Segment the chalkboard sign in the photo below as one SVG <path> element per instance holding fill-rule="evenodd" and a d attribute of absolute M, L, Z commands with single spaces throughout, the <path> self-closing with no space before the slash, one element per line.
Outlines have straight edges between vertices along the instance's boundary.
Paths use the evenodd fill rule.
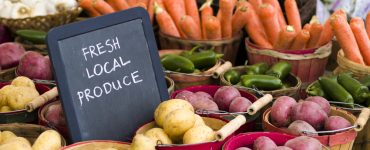
<path fill-rule="evenodd" d="M 153 31 L 148 14 L 143 8 L 134 8 L 132 9 L 63 26 L 52 29 L 48 34 L 47 41 L 49 52 L 52 62 L 60 96 L 62 103 L 71 137 L 72 142 L 88 140 L 114 140 L 125 141 L 131 138 L 137 128 L 153 119 L 153 113 L 157 105 L 162 101 L 168 99 L 167 89 L 154 37 Z"/>

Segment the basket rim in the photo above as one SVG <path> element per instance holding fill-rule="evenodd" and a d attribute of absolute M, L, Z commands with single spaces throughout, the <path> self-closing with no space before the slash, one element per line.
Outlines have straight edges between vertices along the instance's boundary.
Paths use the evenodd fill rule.
<path fill-rule="evenodd" d="M 167 77 L 167 75 L 183 75 L 187 76 L 200 77 L 212 77 L 213 73 L 213 72 L 210 71 L 214 70 L 220 66 L 225 62 L 223 59 L 220 59 L 214 66 L 205 71 L 201 72 L 201 74 L 185 73 L 173 71 L 165 70 L 163 70 Z"/>
<path fill-rule="evenodd" d="M 370 66 L 369 66 L 358 64 L 346 58 L 344 55 L 343 49 L 341 49 L 338 51 L 337 58 L 337 62 L 339 66 L 343 66 L 356 70 L 360 70 L 364 72 L 364 74 L 370 74 Z"/>
<path fill-rule="evenodd" d="M 88 140 L 90 141 L 85 141 L 79 142 L 66 146 L 62 147 L 61 150 L 67 150 L 65 149 L 71 148 L 82 145 L 93 143 L 114 143 L 119 144 L 130 145 L 130 143 L 126 142 L 119 141 L 107 140 Z"/>
<path fill-rule="evenodd" d="M 213 42 L 222 44 L 227 43 L 234 42 L 232 41 L 240 40 L 242 36 L 242 32 L 241 31 L 238 35 L 234 36 L 231 38 L 216 40 L 207 40 L 203 39 L 199 40 L 186 39 L 179 37 L 177 37 L 170 35 L 164 33 L 159 30 L 158 34 L 163 37 L 164 37 L 174 40 L 180 40 L 187 41 L 195 43 L 196 42 Z"/>
<path fill-rule="evenodd" d="M 6 18 L 0 17 L 0 20 L 6 20 L 19 21 L 32 19 L 45 18 L 43 17 L 56 16 L 62 14 L 69 13 L 78 12 L 78 13 L 82 12 L 83 9 L 82 8 L 78 6 L 79 7 L 76 7 L 73 9 L 68 10 L 60 12 L 53 14 L 49 14 L 42 16 L 38 16 L 23 18 L 15 18 L 17 19 L 11 18 Z"/>

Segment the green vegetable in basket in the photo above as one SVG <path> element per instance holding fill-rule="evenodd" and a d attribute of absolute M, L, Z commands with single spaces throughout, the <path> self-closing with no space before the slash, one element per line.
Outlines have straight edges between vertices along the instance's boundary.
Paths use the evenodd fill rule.
<path fill-rule="evenodd" d="M 353 105 L 354 101 L 352 95 L 348 92 L 347 92 L 345 88 L 343 88 L 340 84 L 333 80 L 327 77 L 320 77 L 319 80 L 319 82 L 325 92 L 332 100 L 347 103 L 349 103 L 349 105 L 346 105 L 353 108 Z"/>
<path fill-rule="evenodd" d="M 285 79 L 286 76 L 291 72 L 292 68 L 291 64 L 287 63 L 289 62 L 284 62 L 283 61 L 279 62 L 273 65 L 266 73 L 267 75 L 271 75 L 277 77 L 281 79 Z"/>
<path fill-rule="evenodd" d="M 328 98 L 328 96 L 326 95 L 319 82 L 317 82 L 319 81 L 315 82 L 310 86 L 309 86 L 307 90 L 307 94 L 310 96 L 320 96 L 326 98 Z"/>
<path fill-rule="evenodd" d="M 370 85 L 370 75 L 368 75 L 366 76 L 359 81 L 363 84 L 363 85 L 368 87 L 369 89 Z"/>
<path fill-rule="evenodd" d="M 344 87 L 353 97 L 356 103 L 361 104 L 366 101 L 367 92 L 368 94 L 369 92 L 369 88 L 363 85 L 357 80 L 351 77 L 350 75 L 346 74 L 340 74 L 337 79 L 338 83 Z"/>
<path fill-rule="evenodd" d="M 169 54 L 167 55 L 161 59 L 161 63 L 163 67 L 167 70 L 179 72 L 186 73 L 193 73 L 195 69 L 194 64 L 188 59 L 184 57 L 177 55 L 171 54 Z"/>
<path fill-rule="evenodd" d="M 218 54 L 212 49 L 196 52 L 201 46 L 197 46 L 195 47 L 189 51 L 182 52 L 180 55 L 185 57 L 192 61 L 195 67 L 196 68 L 201 70 L 204 69 L 208 69 L 214 66 L 217 62 L 223 55 L 224 54 Z"/>
<path fill-rule="evenodd" d="M 26 29 L 21 29 L 23 30 L 18 30 L 17 29 L 16 34 L 19 36 L 23 39 L 33 43 L 34 44 L 45 44 L 45 40 L 47 33 L 43 31 L 32 30 Z"/>
<path fill-rule="evenodd" d="M 264 63 L 259 63 L 255 64 L 251 66 L 246 66 L 247 72 L 246 74 L 250 75 L 261 74 L 265 74 L 269 68 L 268 64 Z"/>
<path fill-rule="evenodd" d="M 240 75 L 238 71 L 234 70 L 230 69 L 232 70 L 227 70 L 229 71 L 225 72 L 224 76 L 225 80 L 229 82 L 234 85 L 238 83 L 240 80 Z"/>
<path fill-rule="evenodd" d="M 253 88 L 254 86 L 258 89 L 263 90 L 274 90 L 282 88 L 283 84 L 281 80 L 278 78 L 273 76 L 265 75 L 244 75 L 242 76 L 241 77 L 241 84 L 246 87 Z"/>

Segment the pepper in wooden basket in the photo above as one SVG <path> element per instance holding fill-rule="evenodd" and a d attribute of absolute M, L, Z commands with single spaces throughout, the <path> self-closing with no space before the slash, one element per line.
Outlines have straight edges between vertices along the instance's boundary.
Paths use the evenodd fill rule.
<path fill-rule="evenodd" d="M 214 66 L 217 62 L 223 55 L 224 54 L 218 54 L 212 49 L 197 52 L 195 51 L 200 49 L 200 46 L 197 46 L 192 49 L 192 50 L 181 53 L 180 55 L 185 57 L 192 61 L 194 64 L 195 68 L 202 70 L 203 69 L 207 69 Z"/>
<path fill-rule="evenodd" d="M 361 84 L 360 82 L 353 78 L 348 74 L 340 74 L 337 79 L 338 83 L 344 87 L 353 97 L 355 102 L 360 104 L 364 102 L 365 102 L 366 98 L 367 99 L 369 91 L 368 87 Z"/>
<path fill-rule="evenodd" d="M 161 59 L 161 63 L 165 69 L 172 71 L 187 73 L 193 73 L 195 69 L 194 64 L 188 59 L 182 56 L 177 55 L 173 54 L 168 54 Z"/>
<path fill-rule="evenodd" d="M 246 66 L 247 70 L 248 69 L 246 74 L 251 75 L 260 74 L 264 74 L 268 71 L 269 67 L 268 64 L 264 63 L 259 63 L 255 64 L 251 66 Z"/>
<path fill-rule="evenodd" d="M 278 78 L 273 76 L 265 75 L 244 75 L 242 76 L 241 77 L 241 85 L 246 87 L 253 88 L 253 86 L 257 87 L 258 89 L 265 90 L 274 90 L 279 89 L 283 87 L 283 85 L 282 81 Z"/>
<path fill-rule="evenodd" d="M 240 80 L 240 76 L 239 72 L 238 72 L 235 70 L 227 70 L 229 71 L 225 72 L 224 77 L 226 80 L 227 81 L 231 83 L 232 84 L 237 84 Z"/>
<path fill-rule="evenodd" d="M 319 83 L 320 83 L 322 87 L 325 92 L 326 93 L 333 99 L 337 101 L 343 102 L 345 103 L 349 103 L 349 107 L 353 107 L 354 100 L 353 99 L 352 95 L 348 92 L 347 92 L 345 88 L 344 88 L 338 83 L 334 80 L 331 79 L 327 77 L 322 77 L 320 78 L 319 79 Z"/>

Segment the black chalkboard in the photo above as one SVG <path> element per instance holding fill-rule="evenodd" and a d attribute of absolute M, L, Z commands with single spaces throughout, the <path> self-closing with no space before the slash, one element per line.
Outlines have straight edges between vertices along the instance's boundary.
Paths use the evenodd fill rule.
<path fill-rule="evenodd" d="M 163 72 L 161 67 L 153 32 L 147 12 L 140 7 L 131 9 L 108 15 L 70 24 L 52 29 L 48 34 L 47 41 L 50 56 L 53 66 L 56 79 L 72 142 L 76 142 L 88 140 L 113 140 L 126 141 L 132 137 L 137 128 L 153 119 L 153 113 L 157 105 L 163 100 L 168 99 L 168 94 Z"/>

